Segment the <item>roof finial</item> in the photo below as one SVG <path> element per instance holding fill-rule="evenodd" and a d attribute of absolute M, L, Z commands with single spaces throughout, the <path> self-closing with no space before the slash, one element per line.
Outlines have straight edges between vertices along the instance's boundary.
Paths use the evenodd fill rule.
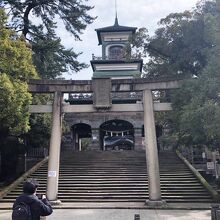
<path fill-rule="evenodd" d="M 117 0 L 115 0 L 115 22 L 114 26 L 119 26 L 118 22 L 117 11 Z"/>

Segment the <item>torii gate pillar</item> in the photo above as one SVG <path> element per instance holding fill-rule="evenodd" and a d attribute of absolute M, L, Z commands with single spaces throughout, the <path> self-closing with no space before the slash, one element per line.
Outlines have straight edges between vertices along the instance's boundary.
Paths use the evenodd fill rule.
<path fill-rule="evenodd" d="M 145 136 L 146 158 L 147 164 L 148 178 L 149 200 L 146 201 L 147 205 L 152 206 L 160 206 L 164 204 L 166 202 L 161 200 L 160 176 L 159 169 L 158 152 L 157 147 L 156 136 L 155 123 L 154 116 L 153 101 L 152 94 L 151 90 L 145 90 L 143 91 L 144 123 Z"/>
<path fill-rule="evenodd" d="M 62 131 L 61 114 L 62 94 L 61 92 L 55 92 L 54 95 L 53 107 L 52 112 L 52 125 L 50 142 L 49 157 L 48 166 L 47 187 L 47 196 L 48 200 L 59 203 L 61 202 L 57 200 L 58 190 L 59 171 L 60 161 L 60 156 L 61 136 Z"/>

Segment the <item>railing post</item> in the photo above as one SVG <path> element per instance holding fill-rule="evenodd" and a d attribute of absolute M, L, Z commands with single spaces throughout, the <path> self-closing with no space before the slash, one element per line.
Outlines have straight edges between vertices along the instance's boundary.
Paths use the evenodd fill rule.
<path fill-rule="evenodd" d="M 135 214 L 134 216 L 134 220 L 140 220 L 140 214 Z"/>
<path fill-rule="evenodd" d="M 28 171 L 27 170 L 27 153 L 25 151 L 24 156 L 24 172 Z"/>
<path fill-rule="evenodd" d="M 220 209 L 219 204 L 213 204 L 211 207 L 211 220 L 220 220 Z"/>

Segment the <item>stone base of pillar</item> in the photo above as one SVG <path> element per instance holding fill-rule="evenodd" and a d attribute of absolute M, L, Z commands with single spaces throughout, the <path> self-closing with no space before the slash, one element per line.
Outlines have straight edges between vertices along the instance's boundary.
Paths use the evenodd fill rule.
<path fill-rule="evenodd" d="M 167 205 L 166 201 L 164 200 L 155 200 L 157 201 L 150 200 L 146 200 L 145 205 L 146 203 L 146 206 L 153 208 L 160 208 L 168 206 Z"/>
<path fill-rule="evenodd" d="M 61 203 L 61 200 L 51 200 L 49 201 L 51 205 L 61 205 L 62 201 Z"/>

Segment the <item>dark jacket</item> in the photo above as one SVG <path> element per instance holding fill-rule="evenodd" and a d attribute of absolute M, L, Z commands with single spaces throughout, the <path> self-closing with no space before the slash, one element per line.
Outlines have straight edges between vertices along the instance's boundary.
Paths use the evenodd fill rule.
<path fill-rule="evenodd" d="M 39 199 L 36 195 L 22 194 L 16 200 L 13 206 L 13 207 L 17 204 L 21 202 L 24 202 L 30 206 L 32 216 L 32 220 L 40 220 L 40 216 L 46 216 L 50 215 L 53 211 L 51 206 L 48 200 L 46 199 Z"/>

